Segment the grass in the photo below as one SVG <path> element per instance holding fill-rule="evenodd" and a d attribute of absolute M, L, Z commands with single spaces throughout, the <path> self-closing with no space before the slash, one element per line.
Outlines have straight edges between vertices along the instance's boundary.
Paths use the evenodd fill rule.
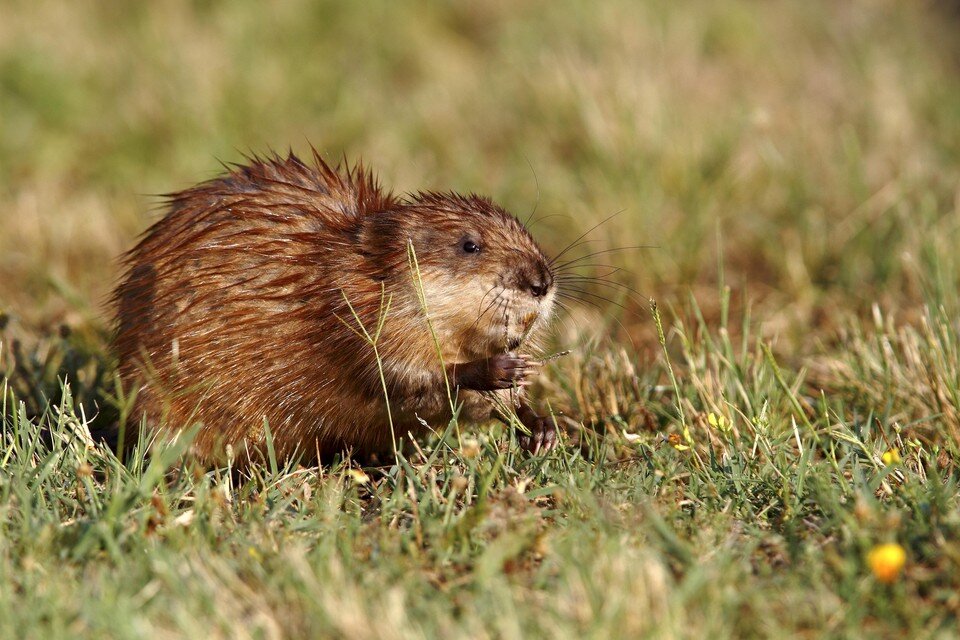
<path fill-rule="evenodd" d="M 0 530 L 0 637 L 388 637 L 952 637 L 960 608 L 960 341 L 959 267 L 960 81 L 955 15 L 925 3 L 731 2 L 401 4 L 157 2 L 136 6 L 41 0 L 10 5 L 0 26 Z M 547 366 L 535 393 L 565 427 L 564 445 L 544 458 L 523 455 L 505 425 L 434 425 L 448 435 L 421 439 L 394 463 L 361 469 L 349 460 L 322 470 L 266 464 L 250 477 L 185 469 L 177 462 L 185 441 L 148 458 L 136 453 L 123 462 L 89 438 L 115 394 L 105 298 L 116 278 L 115 258 L 153 218 L 151 196 L 206 178 L 247 149 L 305 147 L 308 140 L 332 156 L 361 155 L 398 189 L 449 188 L 486 192 L 523 217 L 536 208 L 534 232 L 553 253 L 607 217 L 574 257 L 619 246 L 655 245 L 583 259 L 633 289 L 628 295 L 601 283 L 584 291 L 584 303 L 557 320 L 554 347 L 573 351 Z M 906 566 L 891 584 L 878 580 L 868 560 L 871 549 L 891 541 L 906 550 Z"/>

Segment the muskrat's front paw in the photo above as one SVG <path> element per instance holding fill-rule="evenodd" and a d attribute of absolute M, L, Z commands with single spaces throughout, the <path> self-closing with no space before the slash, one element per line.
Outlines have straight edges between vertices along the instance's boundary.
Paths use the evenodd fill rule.
<path fill-rule="evenodd" d="M 491 391 L 522 387 L 529 385 L 532 377 L 539 369 L 540 363 L 529 356 L 506 353 L 463 364 L 450 365 L 448 373 L 456 386 L 462 388 L 480 391 Z"/>
<path fill-rule="evenodd" d="M 532 415 L 524 419 L 524 425 L 530 432 L 530 434 L 521 434 L 519 438 L 519 442 L 522 448 L 536 455 L 549 452 L 557 446 L 558 439 L 556 426 L 553 420 L 549 417 L 543 417 Z"/>
<path fill-rule="evenodd" d="M 537 373 L 540 364 L 527 355 L 517 355 L 509 353 L 488 357 L 487 362 L 488 383 L 491 389 L 507 389 L 515 387 L 524 387 L 530 385 L 532 376 Z"/>

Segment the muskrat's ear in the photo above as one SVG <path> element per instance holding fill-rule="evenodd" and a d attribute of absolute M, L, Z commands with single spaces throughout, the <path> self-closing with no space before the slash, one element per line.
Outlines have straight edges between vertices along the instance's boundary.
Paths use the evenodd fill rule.
<path fill-rule="evenodd" d="M 360 228 L 359 243 L 364 250 L 370 250 L 396 243 L 399 238 L 404 235 L 402 231 L 403 224 L 402 217 L 391 211 L 384 211 L 365 215 Z"/>
<path fill-rule="evenodd" d="M 383 211 L 369 214 L 365 216 L 360 227 L 358 241 L 360 254 L 364 257 L 374 279 L 383 280 L 391 273 L 396 271 L 396 265 L 401 260 L 406 261 L 407 243 L 404 228 L 403 216 L 393 211 Z"/>

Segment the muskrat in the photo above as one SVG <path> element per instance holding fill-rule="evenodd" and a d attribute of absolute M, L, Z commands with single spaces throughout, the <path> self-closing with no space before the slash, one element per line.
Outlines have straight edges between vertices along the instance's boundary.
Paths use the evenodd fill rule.
<path fill-rule="evenodd" d="M 347 449 L 359 454 L 390 452 L 399 438 L 422 432 L 425 424 L 446 425 L 457 405 L 460 420 L 480 421 L 514 412 L 529 433 L 520 436 L 521 445 L 536 454 L 557 445 L 556 426 L 531 408 L 522 396 L 540 362 L 517 349 L 531 349 L 550 317 L 556 291 L 551 265 L 522 222 L 486 197 L 424 191 L 399 197 L 386 190 L 363 164 L 330 166 L 314 150 L 311 164 L 293 155 L 250 158 L 219 177 L 168 196 L 168 211 L 124 258 L 126 270 L 114 295 L 119 374 L 125 389 L 135 394 L 130 415 L 166 437 L 196 426 L 193 453 L 203 463 L 223 462 L 232 449 L 236 458 L 265 455 L 268 428 L 277 457 L 317 459 Z"/>

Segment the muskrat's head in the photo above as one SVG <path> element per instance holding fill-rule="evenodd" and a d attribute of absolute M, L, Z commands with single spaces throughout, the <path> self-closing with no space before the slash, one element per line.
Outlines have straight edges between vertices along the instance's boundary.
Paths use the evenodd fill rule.
<path fill-rule="evenodd" d="M 392 289 L 416 293 L 416 280 L 409 256 L 412 247 L 429 316 L 447 357 L 454 361 L 487 356 L 515 349 L 534 340 L 549 318 L 554 302 L 556 286 L 549 262 L 524 226 L 513 216 L 486 198 L 454 194 L 420 193 L 410 198 L 394 209 L 368 215 L 361 232 L 361 250 L 376 278 L 388 283 Z M 393 303 L 422 306 L 416 295 Z M 399 289 L 402 284 L 410 284 L 409 288 Z"/>

